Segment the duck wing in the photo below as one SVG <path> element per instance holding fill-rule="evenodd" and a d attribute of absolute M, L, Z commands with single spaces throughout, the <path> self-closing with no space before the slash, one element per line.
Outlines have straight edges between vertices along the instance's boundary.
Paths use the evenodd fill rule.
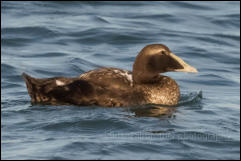
<path fill-rule="evenodd" d="M 120 90 L 129 89 L 133 87 L 132 73 L 129 71 L 121 69 L 115 68 L 98 68 L 100 69 L 93 70 L 85 73 L 79 76 L 81 79 L 89 81 L 97 85 L 113 90 L 115 89 Z"/>

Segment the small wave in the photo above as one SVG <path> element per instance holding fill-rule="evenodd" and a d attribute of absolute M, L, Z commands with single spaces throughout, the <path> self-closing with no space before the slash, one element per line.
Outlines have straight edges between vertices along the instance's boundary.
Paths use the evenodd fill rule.
<path fill-rule="evenodd" d="M 141 1 L 136 2 L 134 1 L 128 1 L 130 2 L 124 1 L 117 1 L 119 2 L 111 1 L 104 1 L 101 3 L 99 3 L 95 1 L 84 1 L 80 3 L 83 4 L 91 6 L 107 6 L 109 7 L 118 5 L 119 6 L 134 6 L 136 7 L 141 6 L 145 6 L 149 4 Z"/>
<path fill-rule="evenodd" d="M 173 15 L 169 14 L 152 14 L 148 15 L 144 14 L 146 15 L 130 16 L 128 16 L 128 18 L 137 19 L 142 19 L 146 21 L 153 21 L 154 18 L 155 20 L 155 21 L 159 20 L 161 21 L 165 21 L 167 23 L 177 23 L 185 21 L 186 20 L 181 17 L 177 17 Z M 143 23 L 143 24 L 144 25 L 146 22 Z"/>
<path fill-rule="evenodd" d="M 145 42 L 150 40 L 148 38 L 144 38 L 136 34 L 127 34 L 129 35 L 123 34 L 114 34 L 110 37 L 109 38 L 108 42 L 111 44 L 136 44 L 137 42 L 141 43 L 139 42 Z"/>
<path fill-rule="evenodd" d="M 173 1 L 172 3 L 171 0 L 169 3 L 174 5 L 172 6 L 176 6 L 178 7 L 190 9 L 195 10 L 213 10 L 214 8 L 209 5 L 207 6 L 206 4 L 204 7 L 204 5 L 200 3 L 196 4 L 188 2 L 175 1 L 175 2 Z"/>
<path fill-rule="evenodd" d="M 77 32 L 68 33 L 67 36 L 71 37 L 69 38 L 71 39 L 67 41 L 72 41 L 77 43 L 86 44 L 97 44 L 105 42 L 111 44 L 127 44 L 129 45 L 133 43 L 142 42 L 148 42 L 153 41 L 153 37 L 152 39 L 148 37 L 141 35 L 146 33 L 138 34 L 136 32 L 124 31 L 119 30 L 119 32 L 115 32 L 114 29 L 115 28 L 93 28 L 78 32 Z"/>
<path fill-rule="evenodd" d="M 1 70 L 2 76 L 1 74 L 2 78 L 2 82 L 3 82 L 11 86 L 11 85 L 7 83 L 15 83 L 13 84 L 20 82 L 18 81 L 22 79 L 20 73 L 18 68 L 17 70 L 17 68 L 13 66 L 8 64 L 2 63 L 1 66 L 2 67 Z"/>
<path fill-rule="evenodd" d="M 203 96 L 202 91 L 198 91 L 200 92 L 193 92 L 186 94 L 181 94 L 181 97 L 179 102 L 178 105 L 179 106 L 187 105 L 192 104 L 200 103 L 203 98 Z"/>
<path fill-rule="evenodd" d="M 23 106 L 29 103 L 29 101 L 21 99 L 14 97 L 17 99 L 14 99 L 4 98 L 1 103 L 2 109 L 5 109 L 7 111 L 13 111 L 18 112 L 25 111 L 26 107 L 25 106 Z M 13 107 L 11 108 L 6 108 L 8 107 Z M 22 96 L 18 96 L 21 97 L 22 97 Z M 22 93 L 20 94 L 22 95 Z"/>
<path fill-rule="evenodd" d="M 213 36 L 221 38 L 223 38 L 227 39 L 227 38 L 231 40 L 238 41 L 240 41 L 240 35 L 231 34 L 217 33 L 215 34 L 213 34 Z"/>
<path fill-rule="evenodd" d="M 234 45 L 230 42 L 228 42 L 222 39 L 214 37 L 206 37 L 208 36 L 203 37 L 199 36 L 200 37 L 195 37 L 196 40 L 205 42 L 205 43 L 209 42 L 207 43 L 216 44 L 228 46 L 232 46 Z"/>
<path fill-rule="evenodd" d="M 127 123 L 124 119 L 123 121 L 119 119 L 112 118 L 108 118 L 90 119 L 85 120 L 80 118 L 81 117 L 76 117 L 70 116 L 68 120 L 68 118 L 64 120 L 58 119 L 53 122 L 47 123 L 48 124 L 43 124 L 40 128 L 44 130 L 51 131 L 62 130 L 66 130 L 76 132 L 86 133 L 90 134 L 91 133 L 93 134 L 102 133 L 100 132 L 105 133 L 109 131 L 113 131 L 124 129 L 131 129 L 131 124 Z M 96 117 L 96 116 L 97 115 L 93 116 Z"/>
<path fill-rule="evenodd" d="M 216 25 L 221 26 L 225 28 L 236 27 L 240 27 L 240 21 L 236 20 L 236 19 L 234 20 L 229 17 L 227 18 L 223 18 L 223 17 L 219 19 L 216 19 L 218 18 L 211 20 L 211 24 L 212 23 Z"/>
<path fill-rule="evenodd" d="M 1 86 L 3 89 L 7 89 L 10 88 L 8 89 L 14 88 L 21 87 L 21 85 L 14 83 L 8 82 L 4 82 L 0 85 L 3 85 Z"/>
<path fill-rule="evenodd" d="M 87 37 L 85 36 L 89 37 L 90 35 L 90 38 L 93 34 L 93 36 L 99 34 L 97 33 L 101 33 L 102 31 L 102 29 L 100 28 L 91 28 L 87 29 L 82 30 L 84 29 L 80 30 L 82 31 L 70 32 L 65 35 L 71 37 L 83 38 L 81 37 Z"/>
<path fill-rule="evenodd" d="M 53 57 L 57 57 L 66 56 L 69 54 L 58 52 L 46 52 L 48 53 L 37 54 L 27 55 L 23 55 L 20 57 L 29 58 L 38 58 L 45 57 L 43 58 Z"/>
<path fill-rule="evenodd" d="M 147 14 L 141 15 L 133 15 L 132 17 L 132 15 L 127 18 L 136 18 L 137 19 L 142 18 L 146 19 L 153 18 L 165 18 L 163 19 L 167 18 L 171 18 L 176 17 L 170 14 L 168 14 L 162 13 L 164 14 L 155 14 L 145 15 Z"/>
<path fill-rule="evenodd" d="M 6 46 L 15 47 L 25 46 L 31 42 L 32 43 L 33 41 L 31 39 L 27 38 L 2 38 L 2 45 Z"/>
<path fill-rule="evenodd" d="M 13 66 L 8 64 L 2 63 L 1 64 L 1 73 L 5 73 L 3 72 L 7 70 L 9 72 L 6 72 L 6 74 L 11 73 L 12 73 L 16 72 L 16 68 Z M 11 75 L 12 74 L 10 74 L 10 75 Z"/>
<path fill-rule="evenodd" d="M 64 76 L 65 75 L 65 71 L 51 71 L 47 68 L 43 69 L 34 69 L 34 71 L 36 74 L 37 75 L 43 74 L 45 76 L 53 77 L 54 76 L 61 77 L 59 76 Z M 70 71 L 66 71 L 66 75 L 68 72 Z"/>
<path fill-rule="evenodd" d="M 84 59 L 78 58 L 71 58 L 73 59 L 69 60 L 69 63 L 67 63 L 71 65 L 71 69 L 72 69 L 78 73 L 78 74 L 83 73 L 92 69 L 102 67 L 96 64 L 91 62 Z"/>
<path fill-rule="evenodd" d="M 96 16 L 95 19 L 95 21 L 103 23 L 105 23 L 109 24 L 110 22 L 101 16 Z"/>
<path fill-rule="evenodd" d="M 39 41 L 40 39 L 53 38 L 59 35 L 60 34 L 51 29 L 49 29 L 46 27 L 31 26 L 27 26 L 25 27 L 10 27 L 1 29 L 2 35 L 3 40 L 9 43 L 13 43 L 18 45 L 17 42 L 21 44 L 24 42 L 25 43 L 29 43 L 33 41 Z"/>

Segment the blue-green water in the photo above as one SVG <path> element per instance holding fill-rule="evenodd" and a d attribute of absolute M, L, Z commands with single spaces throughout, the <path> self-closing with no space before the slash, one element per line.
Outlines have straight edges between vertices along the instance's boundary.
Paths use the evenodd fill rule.
<path fill-rule="evenodd" d="M 240 2 L 1 2 L 1 136 L 1 159 L 240 159 Z M 143 107 L 115 108 L 67 106 L 31 105 L 24 81 L 21 77 L 23 71 L 35 77 L 76 76 L 82 73 L 101 66 L 108 66 L 131 70 L 136 55 L 146 44 L 162 43 L 168 46 L 174 53 L 199 70 L 199 74 L 175 73 L 164 73 L 175 79 L 180 86 L 182 95 L 180 103 L 176 109 L 170 108 L 167 115 L 162 114 L 162 108 Z"/>

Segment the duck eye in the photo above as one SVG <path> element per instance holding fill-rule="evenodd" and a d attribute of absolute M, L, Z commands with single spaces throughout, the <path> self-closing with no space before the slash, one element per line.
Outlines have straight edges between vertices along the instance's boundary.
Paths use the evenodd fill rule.
<path fill-rule="evenodd" d="M 164 51 L 162 51 L 160 52 L 164 55 L 166 55 L 168 54 Z"/>

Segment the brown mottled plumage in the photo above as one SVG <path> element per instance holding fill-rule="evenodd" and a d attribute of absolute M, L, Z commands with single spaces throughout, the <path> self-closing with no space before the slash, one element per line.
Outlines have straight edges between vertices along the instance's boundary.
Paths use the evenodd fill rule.
<path fill-rule="evenodd" d="M 63 104 L 86 105 L 96 105 L 108 107 L 121 106 L 130 106 L 148 104 L 177 105 L 180 95 L 179 87 L 175 81 L 169 77 L 160 75 L 162 73 L 171 71 L 190 72 L 197 72 L 197 70 L 184 62 L 184 61 L 172 53 L 166 45 L 158 44 L 152 44 L 143 48 L 137 56 L 133 66 L 133 72 L 116 68 L 101 68 L 87 72 L 75 78 L 58 77 L 42 79 L 33 78 L 24 73 L 23 74 L 32 103 Z"/>

